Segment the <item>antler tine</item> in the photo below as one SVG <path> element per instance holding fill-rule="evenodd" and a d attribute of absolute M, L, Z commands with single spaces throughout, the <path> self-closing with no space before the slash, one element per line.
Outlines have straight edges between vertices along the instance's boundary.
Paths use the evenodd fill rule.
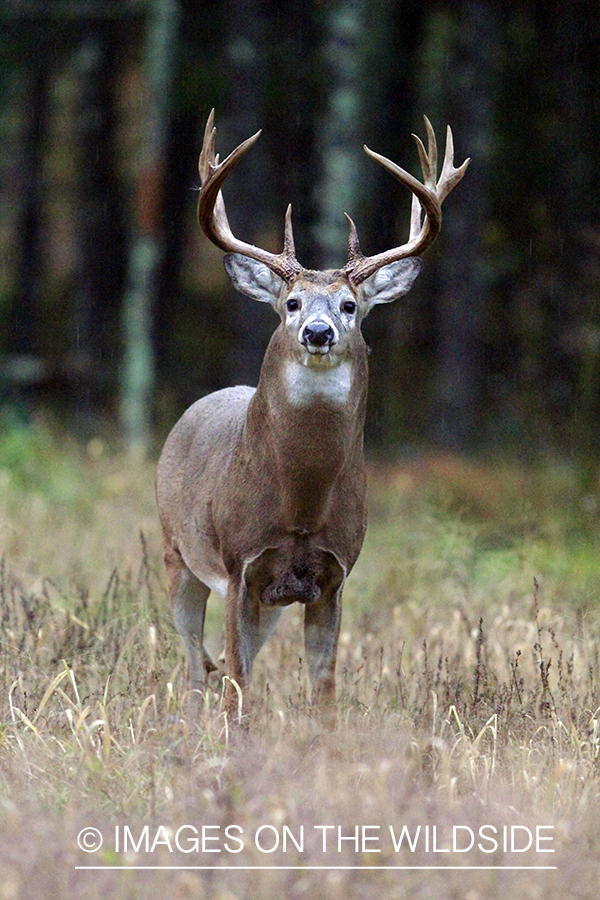
<path fill-rule="evenodd" d="M 419 155 L 424 185 L 429 191 L 436 192 L 437 164 L 438 157 L 436 136 L 428 116 L 424 116 L 425 125 L 427 134 L 428 146 L 427 152 L 419 136 L 413 133 L 412 136 L 416 143 Z M 409 241 L 416 240 L 421 231 L 422 209 L 421 205 L 416 194 L 412 195 Z"/>
<path fill-rule="evenodd" d="M 292 206 L 289 204 L 286 211 L 285 219 L 284 242 L 284 247 L 283 252 L 284 254 L 295 258 L 295 245 L 292 224 Z"/>
<path fill-rule="evenodd" d="M 348 223 L 349 227 L 348 252 L 348 257 L 349 261 L 359 260 L 364 258 L 364 254 L 361 252 L 358 235 L 355 223 L 347 213 L 343 213 Z"/>
<path fill-rule="evenodd" d="M 356 230 L 351 220 L 348 261 L 345 270 L 348 276 L 355 284 L 359 284 L 380 268 L 390 263 L 407 257 L 420 255 L 435 239 L 440 231 L 442 218 L 441 205 L 444 199 L 462 178 L 470 161 L 466 160 L 459 168 L 454 168 L 453 157 L 454 149 L 451 129 L 447 129 L 447 140 L 442 172 L 437 183 L 437 144 L 434 131 L 428 118 L 424 116 L 428 142 L 427 152 L 419 136 L 414 135 L 419 154 L 423 177 L 423 184 L 392 161 L 372 151 L 365 144 L 364 149 L 367 154 L 411 190 L 413 195 L 409 238 L 407 243 L 374 256 L 364 257 L 360 251 Z M 422 211 L 425 215 L 421 223 Z"/>
<path fill-rule="evenodd" d="M 203 230 L 209 239 L 223 250 L 242 254 L 263 263 L 285 280 L 290 280 L 303 269 L 295 257 L 294 244 L 291 222 L 291 206 L 286 213 L 284 247 L 282 253 L 274 254 L 238 239 L 233 234 L 228 222 L 221 187 L 227 177 L 260 136 L 261 130 L 237 146 L 221 163 L 216 152 L 216 129 L 214 125 L 214 110 L 212 110 L 207 120 L 202 148 L 199 159 L 199 172 L 201 184 L 198 203 L 198 220 Z"/>
<path fill-rule="evenodd" d="M 209 115 L 206 123 L 202 147 L 199 160 L 199 172 L 201 181 L 201 185 L 204 184 L 210 175 L 210 167 L 215 164 L 215 150 L 216 130 L 214 127 L 214 108 Z"/>
<path fill-rule="evenodd" d="M 430 190 L 435 190 L 436 184 L 438 159 L 436 138 L 430 120 L 424 116 L 428 142 L 428 151 L 425 150 L 422 140 L 415 134 L 411 134 L 417 145 L 423 177 L 423 184 Z"/>
<path fill-rule="evenodd" d="M 437 186 L 437 193 L 441 203 L 462 178 L 470 162 L 470 158 L 467 158 L 459 168 L 454 168 L 454 145 L 451 127 L 447 125 L 446 147 L 442 170 Z"/>

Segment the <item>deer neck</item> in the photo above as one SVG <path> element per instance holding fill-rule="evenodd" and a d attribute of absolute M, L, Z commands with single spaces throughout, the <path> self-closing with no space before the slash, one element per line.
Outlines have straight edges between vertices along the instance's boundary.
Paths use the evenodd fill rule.
<path fill-rule="evenodd" d="M 363 436 L 368 378 L 366 350 L 362 337 L 356 352 L 331 367 L 304 365 L 298 354 L 289 353 L 289 338 L 279 328 L 273 336 L 264 358 L 258 387 L 248 410 L 246 432 L 248 447 L 261 447 L 261 463 L 263 470 L 276 486 L 291 530 L 319 531 L 320 523 L 325 522 L 335 497 L 335 490 L 345 474 L 351 479 L 357 468 L 363 469 Z"/>

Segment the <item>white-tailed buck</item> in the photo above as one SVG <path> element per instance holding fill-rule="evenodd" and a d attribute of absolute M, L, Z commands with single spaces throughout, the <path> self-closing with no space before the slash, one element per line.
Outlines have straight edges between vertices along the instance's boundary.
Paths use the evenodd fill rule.
<path fill-rule="evenodd" d="M 206 603 L 211 590 L 225 599 L 226 634 L 225 671 L 245 692 L 256 654 L 273 628 L 282 608 L 297 601 L 304 605 L 305 655 L 312 683 L 312 704 L 332 716 L 335 697 L 335 670 L 343 585 L 359 554 L 366 529 L 363 435 L 367 390 L 367 349 L 359 326 L 374 305 L 392 301 L 408 292 L 422 265 L 418 257 L 440 232 L 442 202 L 463 176 L 469 160 L 454 168 L 452 134 L 448 127 L 445 157 L 438 181 L 436 137 L 427 118 L 428 149 L 416 138 L 423 175 L 423 184 L 394 163 L 364 147 L 367 153 L 413 192 L 409 241 L 370 258 L 361 252 L 355 225 L 349 217 L 348 261 L 342 269 L 321 271 L 305 270 L 295 257 L 290 206 L 286 214 L 283 252 L 274 254 L 237 239 L 230 230 L 220 186 L 259 136 L 260 132 L 239 145 L 222 163 L 216 155 L 212 112 L 207 123 L 200 159 L 199 222 L 208 238 L 227 253 L 223 265 L 236 288 L 252 299 L 270 303 L 282 319 L 266 350 L 257 387 L 230 387 L 203 397 L 188 409 L 168 436 L 157 469 L 157 499 L 164 537 L 164 556 L 175 625 L 186 646 L 192 688 L 202 691 L 213 664 L 202 643 Z M 227 708 L 232 712 L 237 694 L 229 681 Z"/>

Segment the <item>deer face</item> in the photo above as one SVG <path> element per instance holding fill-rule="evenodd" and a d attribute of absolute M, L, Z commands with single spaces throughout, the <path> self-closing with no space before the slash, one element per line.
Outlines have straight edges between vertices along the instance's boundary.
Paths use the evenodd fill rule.
<path fill-rule="evenodd" d="M 357 339 L 361 341 L 360 328 L 361 322 L 375 304 L 391 301 L 408 292 L 421 268 L 420 260 L 412 258 L 394 262 L 382 268 L 358 285 L 354 285 L 346 273 L 340 270 L 324 271 L 303 270 L 289 282 L 285 281 L 260 262 L 240 254 L 227 254 L 224 259 L 226 270 L 236 289 L 253 299 L 270 303 L 279 314 L 287 337 L 287 345 L 292 358 L 308 367 L 326 369 L 334 367 L 349 359 Z"/>
<path fill-rule="evenodd" d="M 295 344 L 295 356 L 305 365 L 315 368 L 331 368 L 347 358 L 359 327 L 360 308 L 356 294 L 346 279 L 337 273 L 322 272 L 314 273 L 307 272 L 298 276 L 290 287 L 283 290 L 277 302 L 276 307 L 292 346 Z"/>

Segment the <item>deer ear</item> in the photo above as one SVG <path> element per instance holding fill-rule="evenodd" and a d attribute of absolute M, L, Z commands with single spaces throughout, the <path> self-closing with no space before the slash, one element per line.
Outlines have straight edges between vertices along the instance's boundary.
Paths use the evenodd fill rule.
<path fill-rule="evenodd" d="M 269 303 L 273 305 L 277 302 L 284 284 L 283 280 L 264 264 L 249 257 L 236 253 L 227 253 L 223 258 L 223 264 L 228 275 L 235 288 L 245 295 L 255 300 Z"/>
<path fill-rule="evenodd" d="M 421 259 L 412 257 L 396 261 L 384 266 L 364 281 L 363 286 L 363 298 L 369 309 L 376 304 L 391 302 L 408 292 L 422 268 Z"/>

